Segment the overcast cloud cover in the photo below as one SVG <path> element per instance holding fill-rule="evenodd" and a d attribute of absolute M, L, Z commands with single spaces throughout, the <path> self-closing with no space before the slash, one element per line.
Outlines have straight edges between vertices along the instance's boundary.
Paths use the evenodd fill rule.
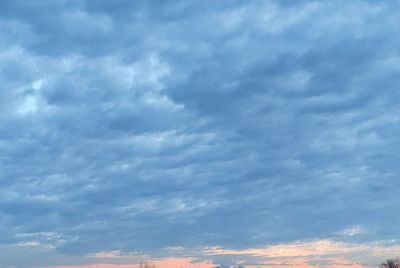
<path fill-rule="evenodd" d="M 312 253 L 294 257 L 305 258 L 305 262 L 322 264 L 346 256 L 345 262 L 374 265 L 400 252 L 399 176 L 400 142 L 400 49 L 400 7 L 397 1 L 338 0 L 334 1 L 127 1 L 7 0 L 0 4 L 0 267 L 12 266 L 21 267 L 109 262 L 118 263 L 168 257 L 189 257 L 195 260 L 210 260 L 217 264 L 261 265 L 292 258 L 288 256 L 257 253 L 261 248 L 266 251 L 285 246 L 308 248 Z M 318 248 L 328 249 L 322 253 L 313 253 Z"/>

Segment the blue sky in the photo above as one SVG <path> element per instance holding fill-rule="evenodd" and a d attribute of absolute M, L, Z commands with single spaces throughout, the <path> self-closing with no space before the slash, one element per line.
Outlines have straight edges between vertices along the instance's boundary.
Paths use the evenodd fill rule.
<path fill-rule="evenodd" d="M 351 264 L 373 265 L 400 252 L 399 176 L 400 128 L 400 64 L 399 41 L 400 7 L 397 1 L 180 1 L 50 1 L 10 1 L 2 1 L 0 14 L 0 266 L 29 267 L 99 263 L 127 263 L 171 257 L 179 257 L 230 265 L 266 265 L 275 261 L 298 260 L 299 256 L 258 254 L 256 250 L 296 245 L 315 249 L 322 245 L 335 247 L 321 253 L 302 256 L 309 265 L 331 264 L 341 257 Z"/>

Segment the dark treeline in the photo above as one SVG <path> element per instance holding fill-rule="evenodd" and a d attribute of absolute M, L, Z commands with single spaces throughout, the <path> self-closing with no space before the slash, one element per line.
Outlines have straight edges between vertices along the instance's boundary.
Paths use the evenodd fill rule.
<path fill-rule="evenodd" d="M 390 259 L 380 265 L 380 268 L 400 268 L 400 259 L 398 258 L 396 259 Z"/>

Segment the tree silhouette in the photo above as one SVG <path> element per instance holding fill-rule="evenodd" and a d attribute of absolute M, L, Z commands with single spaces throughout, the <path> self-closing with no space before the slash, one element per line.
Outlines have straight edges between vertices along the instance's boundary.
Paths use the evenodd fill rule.
<path fill-rule="evenodd" d="M 141 262 L 138 266 L 138 268 L 156 268 L 156 266 L 154 264 L 146 262 L 142 263 Z"/>
<path fill-rule="evenodd" d="M 391 259 L 387 260 L 384 264 L 383 262 L 380 266 L 380 268 L 400 268 L 400 259 Z"/>

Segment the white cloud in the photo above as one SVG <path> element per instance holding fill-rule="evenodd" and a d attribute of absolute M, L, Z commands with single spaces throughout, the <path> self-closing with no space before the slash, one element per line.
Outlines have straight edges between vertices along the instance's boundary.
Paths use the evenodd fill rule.
<path fill-rule="evenodd" d="M 353 236 L 361 234 L 365 232 L 366 231 L 363 227 L 359 225 L 355 225 L 345 229 L 338 233 L 345 236 Z"/>

